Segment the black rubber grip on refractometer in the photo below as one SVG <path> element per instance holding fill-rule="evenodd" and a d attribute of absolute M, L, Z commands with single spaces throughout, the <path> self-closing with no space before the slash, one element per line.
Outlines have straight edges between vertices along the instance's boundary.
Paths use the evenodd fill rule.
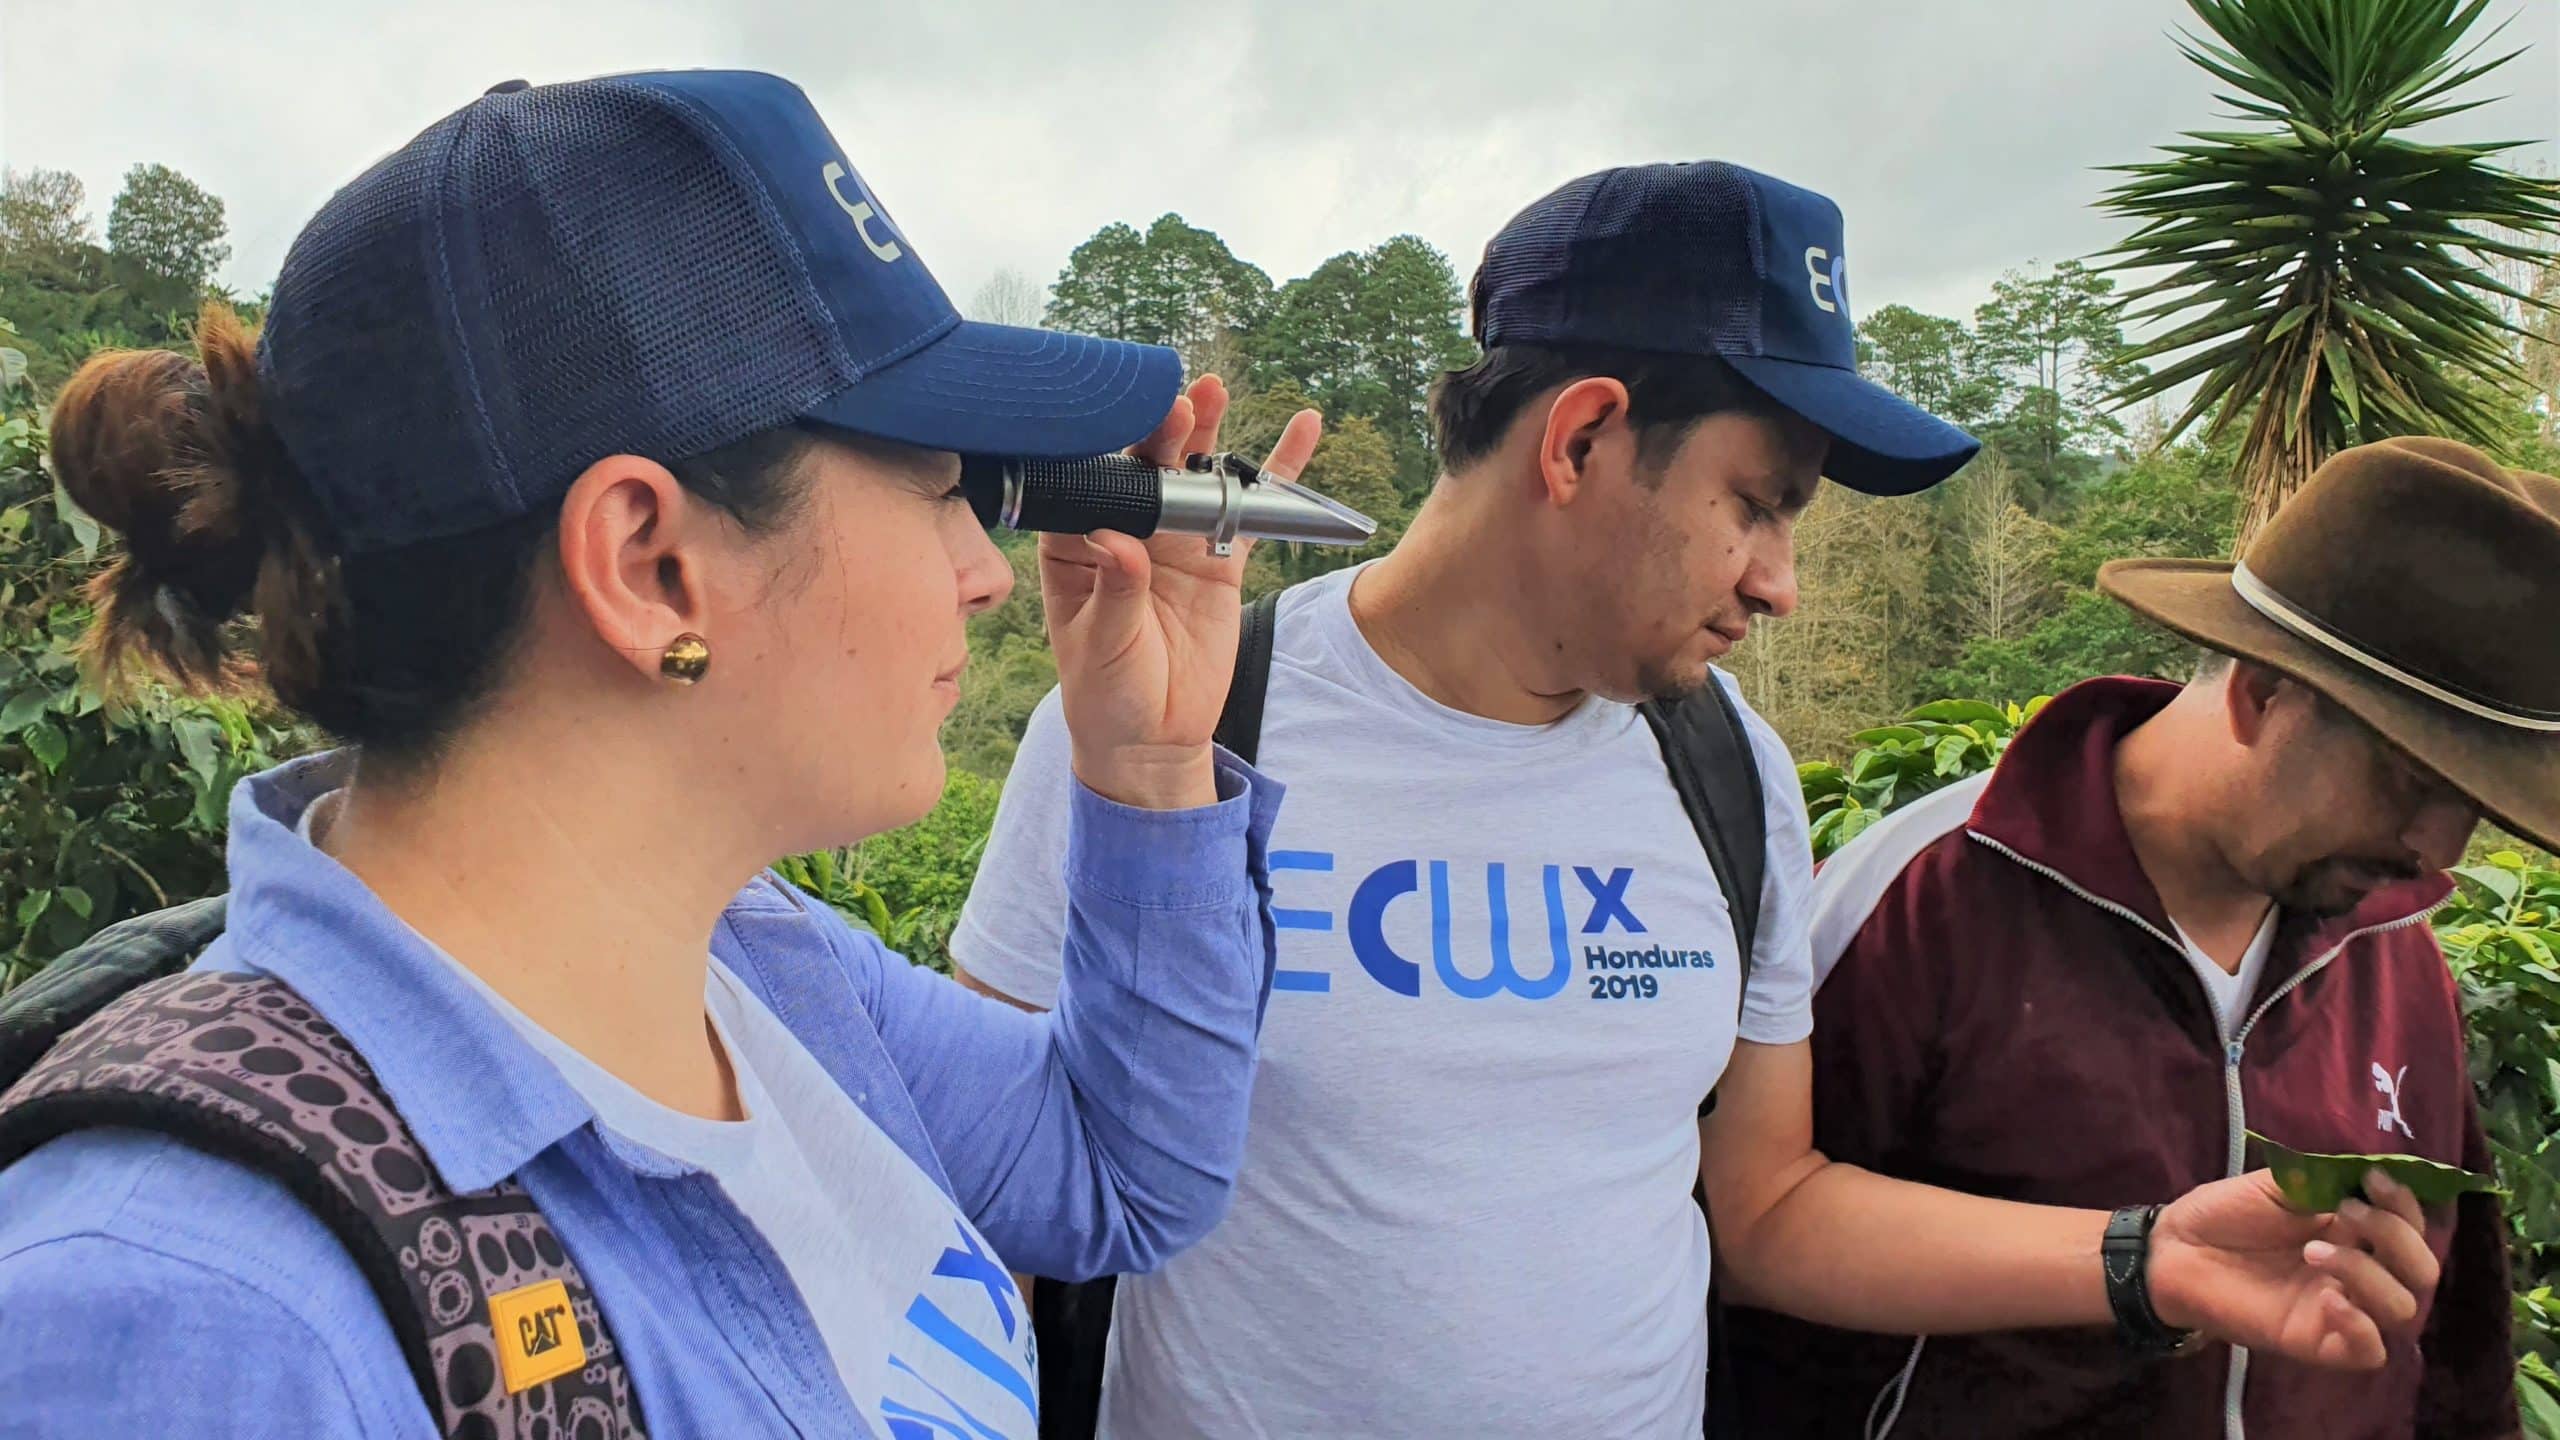
<path fill-rule="evenodd" d="M 1146 461 L 1119 454 L 1072 460 L 1019 459 L 1006 462 L 1020 473 L 1020 505 L 1013 527 L 1022 530 L 1080 534 L 1108 528 L 1142 539 L 1155 533 L 1161 515 L 1162 482 L 1158 467 Z"/>

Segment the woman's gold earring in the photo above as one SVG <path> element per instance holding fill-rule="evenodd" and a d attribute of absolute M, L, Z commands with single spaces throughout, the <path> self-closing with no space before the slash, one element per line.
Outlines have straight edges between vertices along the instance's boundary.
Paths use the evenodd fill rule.
<path fill-rule="evenodd" d="M 711 656 L 707 642 L 698 635 L 686 632 L 673 640 L 662 655 L 660 665 L 663 678 L 688 686 L 699 682 L 708 671 Z"/>

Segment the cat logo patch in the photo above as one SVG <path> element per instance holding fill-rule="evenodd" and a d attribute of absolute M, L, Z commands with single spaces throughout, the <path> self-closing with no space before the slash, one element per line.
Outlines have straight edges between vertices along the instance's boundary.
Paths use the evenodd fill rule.
<path fill-rule="evenodd" d="M 491 1297 L 490 1307 L 501 1373 L 507 1393 L 514 1394 L 585 1367 L 587 1357 L 580 1329 L 563 1282 L 553 1278 Z"/>

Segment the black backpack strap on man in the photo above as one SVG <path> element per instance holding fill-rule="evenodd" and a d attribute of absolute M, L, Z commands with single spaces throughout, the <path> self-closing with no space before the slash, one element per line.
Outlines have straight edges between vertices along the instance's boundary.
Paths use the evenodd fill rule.
<path fill-rule="evenodd" d="M 1640 708 L 1662 751 L 1676 791 L 1732 912 L 1742 986 L 1747 988 L 1766 869 L 1766 813 L 1755 752 L 1738 706 L 1722 683 L 1713 677 L 1699 691 L 1677 702 L 1648 702 Z M 1044 1440 L 1091 1440 L 1096 1431 L 1107 1335 L 1116 1286 L 1112 1276 L 1075 1285 L 1043 1279 L 1035 1287 L 1032 1309 L 1041 1370 L 1041 1434 Z M 1280 592 L 1270 592 L 1244 608 L 1237 664 L 1216 741 L 1249 764 L 1258 757 Z M 1710 1333 L 1708 1435 L 1739 1434 L 1723 1356 L 1722 1305 L 1711 1279 L 1708 1297 Z M 1712 1107 L 1712 1095 L 1699 1107 L 1702 1116 Z M 1706 1203 L 1702 1188 L 1695 1196 L 1703 1212 Z"/>
<path fill-rule="evenodd" d="M 218 897 L 120 922 L 59 959 L 0 1005 L 0 1166 L 66 1133 L 104 1127 L 155 1131 L 278 1180 L 330 1228 L 372 1286 L 441 1433 L 456 1440 L 549 1435 L 565 1440 L 646 1440 L 628 1373 L 587 1284 L 528 1194 L 511 1180 L 465 1196 L 447 1190 L 361 1056 L 288 987 L 270 977 L 185 968 L 223 926 L 224 902 Z"/>
<path fill-rule="evenodd" d="M 1740 967 L 1739 997 L 1747 993 L 1766 869 L 1766 812 L 1755 752 L 1736 703 L 1722 682 L 1711 675 L 1701 690 L 1676 702 L 1648 701 L 1641 708 L 1662 749 L 1673 780 L 1731 910 Z M 1725 1307 L 1711 1266 L 1706 1304 L 1708 1324 L 1708 1383 L 1705 1434 L 1715 1440 L 1734 1440 L 1744 1432 L 1726 1346 Z M 1711 1211 L 1702 1181 L 1692 1194 L 1712 1232 Z M 1714 1108 L 1712 1091 L 1698 1109 L 1702 1117 Z"/>

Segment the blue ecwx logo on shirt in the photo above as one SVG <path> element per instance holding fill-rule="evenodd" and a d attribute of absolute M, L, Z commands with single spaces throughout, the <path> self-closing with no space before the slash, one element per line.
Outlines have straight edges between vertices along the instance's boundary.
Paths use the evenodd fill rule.
<path fill-rule="evenodd" d="M 1395 994 L 1420 995 L 1424 965 L 1399 953 L 1386 939 L 1384 921 L 1390 906 L 1407 896 L 1422 895 L 1430 908 L 1431 970 L 1444 989 L 1463 999 L 1482 1000 L 1507 992 L 1534 1001 L 1559 994 L 1571 978 L 1575 946 L 1563 879 L 1569 867 L 1589 905 L 1580 918 L 1580 936 L 1648 933 L 1627 900 L 1634 869 L 1547 864 L 1539 867 L 1549 957 L 1543 972 L 1529 975 L 1513 957 L 1511 898 L 1506 865 L 1495 861 L 1483 867 L 1489 965 L 1482 974 L 1468 974 L 1454 954 L 1451 865 L 1445 860 L 1402 859 L 1379 866 L 1358 882 L 1342 920 L 1352 955 L 1372 980 Z M 1591 969 L 1713 967 L 1706 951 L 1611 949 L 1600 944 L 1580 947 Z M 1338 917 L 1331 911 L 1274 907 L 1277 928 L 1332 933 Z M 1320 851 L 1274 851 L 1270 857 L 1271 870 L 1332 872 L 1336 856 Z M 1275 973 L 1275 990 L 1329 992 L 1332 976 L 1322 971 L 1282 969 Z"/>
<path fill-rule="evenodd" d="M 879 1404 L 892 1440 L 939 1440 L 954 1435 L 996 1440 L 1037 1431 L 1036 1347 L 1023 1335 L 1028 1371 L 985 1335 L 986 1315 L 992 1315 L 1009 1343 L 1028 1317 L 1016 1314 L 1019 1294 L 1011 1277 L 965 1226 L 954 1224 L 959 1246 L 944 1249 L 931 1275 L 952 1284 L 929 1287 L 913 1299 L 906 1313 L 902 1343 L 913 1346 L 925 1365 L 912 1364 L 894 1349 L 889 1356 L 892 1389 L 910 1395 L 884 1394 Z M 926 1373 L 928 1369 L 948 1376 L 956 1365 L 980 1374 L 1023 1408 L 1031 1428 L 1011 1432 L 974 1414 Z M 1010 1415 L 997 1416 L 1008 1425 L 1014 1423 Z"/>

